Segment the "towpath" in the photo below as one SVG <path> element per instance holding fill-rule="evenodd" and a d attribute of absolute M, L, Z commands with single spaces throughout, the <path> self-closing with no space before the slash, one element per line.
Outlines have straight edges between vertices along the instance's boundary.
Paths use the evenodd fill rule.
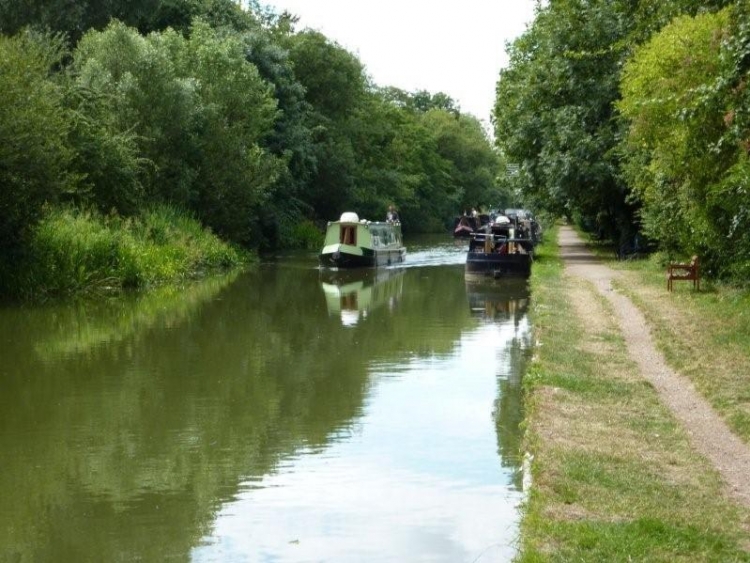
<path fill-rule="evenodd" d="M 611 282 L 618 274 L 595 257 L 571 227 L 563 226 L 560 230 L 560 250 L 567 272 L 570 276 L 592 282 L 596 288 L 611 304 L 615 312 L 631 357 L 638 367 L 642 376 L 654 386 L 664 404 L 668 406 L 687 432 L 693 447 L 710 461 L 723 477 L 728 495 L 745 506 L 750 507 L 750 448 L 737 437 L 696 390 L 691 382 L 668 366 L 661 352 L 657 350 L 644 316 L 631 300 L 614 290 Z"/>

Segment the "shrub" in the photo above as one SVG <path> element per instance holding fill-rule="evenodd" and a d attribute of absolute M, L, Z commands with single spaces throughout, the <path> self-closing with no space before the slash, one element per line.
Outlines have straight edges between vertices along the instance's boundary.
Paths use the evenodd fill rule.
<path fill-rule="evenodd" d="M 137 218 L 123 218 L 117 215 L 103 215 L 94 211 L 83 211 L 72 208 L 50 209 L 34 231 L 21 264 L 4 290 L 11 295 L 30 297 L 77 294 L 178 282 L 210 272 L 240 266 L 247 256 L 202 228 L 199 222 L 178 209 L 162 206 L 147 211 Z"/>

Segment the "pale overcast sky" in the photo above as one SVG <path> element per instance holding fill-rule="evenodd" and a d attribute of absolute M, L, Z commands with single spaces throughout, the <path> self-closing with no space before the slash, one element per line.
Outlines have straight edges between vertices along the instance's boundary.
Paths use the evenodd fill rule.
<path fill-rule="evenodd" d="M 449 3 L 430 0 L 268 0 L 264 3 L 280 13 L 285 10 L 300 17 L 298 29 L 308 27 L 321 31 L 324 35 L 358 56 L 375 83 L 380 86 L 394 86 L 407 91 L 427 90 L 432 93 L 444 92 L 457 101 L 462 111 L 470 113 L 489 124 L 499 70 L 508 63 L 505 44 L 522 34 L 533 19 L 535 0 L 465 0 Z"/>

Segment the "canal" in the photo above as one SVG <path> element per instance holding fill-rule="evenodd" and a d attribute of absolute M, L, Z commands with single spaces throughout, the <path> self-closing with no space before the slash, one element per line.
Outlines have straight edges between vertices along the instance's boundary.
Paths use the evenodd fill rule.
<path fill-rule="evenodd" d="M 521 379 L 531 346 L 527 286 L 493 281 L 469 282 L 464 278 L 465 245 L 442 236 L 408 243 L 407 263 L 401 268 L 334 274 L 318 270 L 314 253 L 280 256 L 246 273 L 137 296 L 43 306 L 0 308 L 0 561 L 26 562 L 143 561 L 251 562 L 392 561 L 470 562 L 509 561 L 513 556 L 522 497 L 519 449 L 522 416 Z"/>

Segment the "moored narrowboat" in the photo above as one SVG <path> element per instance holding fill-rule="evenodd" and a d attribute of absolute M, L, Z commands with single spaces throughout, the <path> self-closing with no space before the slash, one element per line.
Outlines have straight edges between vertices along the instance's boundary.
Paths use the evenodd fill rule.
<path fill-rule="evenodd" d="M 496 278 L 515 277 L 528 277 L 531 272 L 534 244 L 530 238 L 517 236 L 516 227 L 506 218 L 501 218 L 505 220 L 497 221 L 486 227 L 480 232 L 473 233 L 470 239 L 466 263 L 466 276 L 477 275 L 488 275 Z"/>

